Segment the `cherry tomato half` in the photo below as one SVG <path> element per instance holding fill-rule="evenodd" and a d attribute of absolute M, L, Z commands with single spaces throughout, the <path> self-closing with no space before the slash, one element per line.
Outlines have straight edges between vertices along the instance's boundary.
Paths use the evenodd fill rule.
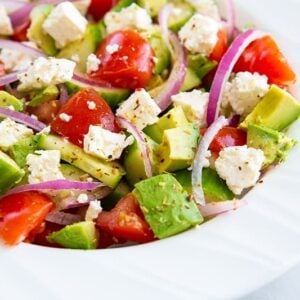
<path fill-rule="evenodd" d="M 84 89 L 75 94 L 61 109 L 57 116 L 51 124 L 51 127 L 53 131 L 69 139 L 73 143 L 79 146 L 83 144 L 84 135 L 88 133 L 90 125 L 100 125 L 106 129 L 117 133 L 119 129 L 115 121 L 115 117 L 111 109 L 105 100 L 93 89 Z M 60 117 L 62 113 L 66 114 L 71 117 L 69 121 L 64 120 Z M 96 108 L 90 109 L 89 107 L 89 102 L 94 102 Z"/>
<path fill-rule="evenodd" d="M 227 33 L 225 29 L 221 29 L 218 33 L 218 40 L 212 52 L 209 57 L 210 60 L 213 60 L 218 62 L 220 61 L 227 50 L 228 46 L 228 38 Z"/>
<path fill-rule="evenodd" d="M 128 194 L 120 200 L 117 204 L 115 208 L 108 212 L 102 211 L 98 217 L 96 224 L 104 231 L 119 239 L 144 243 L 145 242 L 153 241 L 154 237 L 153 233 L 145 220 L 138 203 L 134 196 L 132 194 Z"/>
<path fill-rule="evenodd" d="M 55 206 L 48 196 L 37 192 L 24 192 L 18 194 L 8 195 L 0 200 L 0 237 L 7 245 L 14 245 L 24 241 L 28 237 L 32 230 L 41 226 L 46 216 Z"/>
<path fill-rule="evenodd" d="M 122 31 L 117 31 L 109 35 L 100 45 L 96 54 L 101 62 L 98 70 L 90 74 L 92 78 L 111 83 L 113 86 L 130 89 L 143 88 L 148 84 L 152 76 L 154 52 L 147 40 L 142 37 L 139 33 L 131 30 L 126 30 Z"/>

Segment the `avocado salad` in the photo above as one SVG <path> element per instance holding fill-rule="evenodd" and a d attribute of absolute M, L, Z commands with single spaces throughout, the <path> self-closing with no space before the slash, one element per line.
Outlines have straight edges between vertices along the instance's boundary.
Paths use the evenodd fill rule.
<path fill-rule="evenodd" d="M 287 129 L 300 117 L 300 104 L 288 90 L 296 81 L 296 75 L 273 37 L 268 33 L 248 25 L 239 30 L 235 24 L 235 11 L 231 0 L 223 1 L 222 9 L 216 0 L 124 0 L 116 1 L 81 0 L 75 1 L 47 0 L 25 1 L 0 1 L 0 244 L 11 246 L 22 242 L 51 247 L 75 249 L 100 249 L 125 245 L 145 243 L 169 237 L 195 227 L 222 213 L 235 210 L 245 204 L 244 194 L 259 182 L 268 169 L 284 161 L 297 141 L 287 135 Z"/>

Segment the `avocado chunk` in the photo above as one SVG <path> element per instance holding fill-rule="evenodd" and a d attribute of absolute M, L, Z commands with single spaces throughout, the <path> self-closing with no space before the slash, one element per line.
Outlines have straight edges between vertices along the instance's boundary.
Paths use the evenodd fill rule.
<path fill-rule="evenodd" d="M 59 95 L 59 91 L 57 87 L 53 85 L 54 86 L 49 86 L 43 89 L 36 92 L 35 93 L 32 97 L 30 103 L 29 101 L 28 106 L 35 107 L 36 107 L 48 101 L 57 99 L 58 95 Z"/>
<path fill-rule="evenodd" d="M 124 160 L 124 165 L 126 172 L 126 177 L 128 182 L 133 185 L 137 182 L 147 178 L 145 171 L 144 162 L 140 149 L 136 141 L 129 146 L 125 155 Z M 154 173 L 157 173 L 157 167 L 156 150 L 158 146 L 156 142 L 155 142 L 150 138 L 148 136 L 144 135 L 149 151 L 151 163 L 152 163 Z"/>
<path fill-rule="evenodd" d="M 107 162 L 86 153 L 85 153 L 83 149 L 69 142 L 65 139 L 61 137 L 53 135 L 49 135 L 41 134 L 38 143 L 38 149 L 51 150 L 59 150 L 61 153 L 61 159 L 82 170 L 102 182 L 108 186 L 113 188 L 117 186 L 122 177 L 125 173 L 122 167 L 119 163 L 115 162 Z"/>
<path fill-rule="evenodd" d="M 80 181 L 89 174 L 76 167 L 72 165 L 63 163 L 63 164 L 60 165 L 60 170 L 64 177 L 65 178 L 71 180 Z"/>
<path fill-rule="evenodd" d="M 225 181 L 221 178 L 219 176 L 216 171 L 210 168 L 204 168 L 202 175 L 202 185 L 205 196 L 207 202 L 214 202 L 230 200 L 234 199 L 234 195 L 228 187 Z M 187 192 L 190 194 L 192 193 L 191 172 L 186 169 L 174 173 L 174 176 Z"/>
<path fill-rule="evenodd" d="M 247 145 L 254 148 L 261 149 L 264 153 L 265 157 L 264 166 L 267 166 L 273 163 L 277 163 L 283 161 L 287 158 L 288 152 L 296 145 L 297 141 L 286 136 L 285 134 L 264 126 L 261 126 L 253 124 L 249 124 L 247 134 Z"/>
<path fill-rule="evenodd" d="M 194 201 L 189 200 L 188 194 L 171 174 L 162 174 L 137 183 L 133 192 L 139 203 L 144 214 L 146 220 L 155 234 L 155 236 L 161 239 L 177 234 L 203 222 L 203 218 L 200 213 Z"/>
<path fill-rule="evenodd" d="M 25 138 L 18 141 L 9 148 L 9 154 L 22 169 L 26 166 L 26 159 L 28 154 L 33 153 L 37 150 L 37 145 L 39 136 L 32 136 Z"/>
<path fill-rule="evenodd" d="M 155 54 L 156 59 L 155 63 L 154 74 L 157 75 L 161 74 L 164 70 L 168 69 L 169 66 L 171 62 L 171 56 L 168 48 L 164 41 L 162 34 L 159 27 L 157 26 L 152 26 L 152 29 L 147 32 L 148 40 Z"/>
<path fill-rule="evenodd" d="M 177 128 L 165 130 L 164 132 L 162 144 L 159 145 L 157 153 L 159 164 L 158 169 L 159 173 L 168 172 L 172 172 L 187 168 L 190 166 L 194 157 L 198 142 L 199 134 L 197 127 L 192 124 L 188 124 Z"/>
<path fill-rule="evenodd" d="M 194 72 L 191 68 L 187 68 L 187 70 L 183 84 L 181 88 L 181 90 L 182 92 L 191 90 L 197 87 L 201 84 L 202 81 L 201 80 L 198 76 L 195 71 Z"/>
<path fill-rule="evenodd" d="M 189 54 L 188 57 L 188 67 L 195 72 L 199 79 L 201 80 L 211 71 L 217 66 L 217 62 L 213 61 L 211 61 L 207 58 L 203 56 L 200 54 Z"/>
<path fill-rule="evenodd" d="M 73 42 L 69 44 L 60 51 L 57 56 L 59 58 L 64 58 L 72 60 L 74 59 L 74 55 L 77 58 L 76 63 L 76 71 L 82 73 L 86 73 L 86 66 L 87 58 L 90 54 L 95 52 L 100 42 L 103 38 L 99 30 L 97 25 L 88 25 L 87 29 L 82 39 Z"/>
<path fill-rule="evenodd" d="M 0 152 L 0 175 L 1 173 L 0 180 L 0 194 L 2 194 L 19 182 L 23 177 L 24 175 L 24 171 L 20 169 L 20 167 L 16 164 L 14 160 L 11 159 L 8 155 L 1 151 Z"/>
<path fill-rule="evenodd" d="M 251 113 L 245 119 L 240 126 L 243 128 L 247 128 L 251 124 L 262 125 L 270 128 L 275 130 L 282 131 L 290 125 L 299 118 L 300 114 L 300 103 L 291 95 L 287 92 L 273 84 L 267 93 L 255 107 Z"/>
<path fill-rule="evenodd" d="M 185 116 L 183 109 L 179 106 L 176 107 L 170 110 L 165 114 L 155 123 L 149 126 L 148 126 L 144 129 L 145 133 L 158 143 L 162 142 L 164 130 L 169 129 L 175 128 L 183 126 L 190 124 Z"/>
<path fill-rule="evenodd" d="M 0 107 L 8 107 L 12 106 L 13 107 L 15 111 L 22 111 L 24 106 L 24 105 L 23 101 L 18 99 L 12 95 L 4 91 L 0 91 Z"/>
<path fill-rule="evenodd" d="M 69 95 L 72 95 L 78 92 L 79 90 L 92 87 L 110 106 L 112 109 L 116 109 L 120 103 L 128 98 L 130 94 L 130 91 L 125 89 L 117 88 L 110 88 L 95 86 L 89 84 L 85 84 L 74 79 L 72 79 L 72 82 L 68 82 L 64 84 L 66 85 Z"/>
<path fill-rule="evenodd" d="M 55 56 L 58 51 L 55 45 L 54 39 L 44 31 L 42 26 L 44 22 L 53 9 L 53 5 L 49 4 L 43 4 L 35 7 L 32 11 L 30 15 L 31 24 L 27 32 L 27 36 L 29 40 L 37 44 L 47 55 L 51 56 Z"/>
<path fill-rule="evenodd" d="M 176 15 L 175 13 L 170 16 L 169 21 L 169 29 L 177 33 L 193 15 L 195 12 L 195 8 L 194 10 L 193 6 L 186 2 L 184 1 L 178 0 L 176 1 L 172 1 L 172 3 L 174 7 L 174 11 L 176 11 Z"/>
<path fill-rule="evenodd" d="M 137 0 L 137 4 L 142 7 L 146 9 L 150 16 L 153 17 L 157 16 L 160 10 L 167 2 L 167 0 Z"/>
<path fill-rule="evenodd" d="M 93 222 L 89 222 L 81 222 L 66 226 L 60 230 L 51 234 L 47 237 L 48 241 L 52 243 L 56 243 L 66 248 L 75 249 L 81 249 L 85 250 L 92 249 L 96 249 L 98 244 L 99 238 L 99 234 Z"/>
<path fill-rule="evenodd" d="M 101 200 L 101 205 L 104 210 L 108 211 L 114 208 L 115 206 L 121 198 L 130 193 L 131 189 L 129 185 L 124 181 L 121 181 L 118 185 L 112 192 L 112 193 L 108 195 L 108 196 Z"/>

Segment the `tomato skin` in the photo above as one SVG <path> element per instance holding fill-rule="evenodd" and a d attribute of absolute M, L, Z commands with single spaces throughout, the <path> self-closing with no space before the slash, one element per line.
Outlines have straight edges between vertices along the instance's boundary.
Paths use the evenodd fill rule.
<path fill-rule="evenodd" d="M 218 33 L 218 40 L 212 52 L 209 57 L 209 59 L 215 61 L 220 62 L 220 61 L 227 50 L 228 48 L 228 37 L 227 33 L 225 29 L 221 29 Z"/>
<path fill-rule="evenodd" d="M 269 36 L 265 36 L 251 43 L 244 52 L 239 59 L 237 63 L 234 68 L 234 72 L 247 71 L 252 73 L 256 72 L 260 74 L 265 75 L 269 78 L 269 83 L 276 84 L 280 86 L 287 86 L 294 83 L 296 80 L 296 75 L 288 63 L 275 41 Z"/>
<path fill-rule="evenodd" d="M 108 130 L 115 132 L 119 132 L 119 128 L 116 124 L 115 117 L 111 109 L 105 100 L 93 89 L 84 89 L 75 94 L 61 109 L 58 115 L 51 124 L 51 127 L 54 132 L 68 138 L 73 143 L 82 147 L 84 135 L 88 133 L 90 125 L 99 125 Z M 65 113 L 71 116 L 71 120 L 68 122 L 61 120 L 59 116 L 61 113 Z M 96 105 L 96 109 L 88 109 L 88 101 L 93 101 Z"/>
<path fill-rule="evenodd" d="M 13 36 L 12 34 L 12 39 L 15 41 L 21 42 L 28 41 L 27 32 L 28 28 L 29 28 L 31 23 L 29 19 L 25 24 L 20 27 L 19 27 L 16 29 L 15 30 Z"/>
<path fill-rule="evenodd" d="M 110 234 L 118 239 L 143 243 L 152 241 L 155 239 L 153 233 L 150 228 L 148 224 L 147 224 L 141 211 L 138 202 L 132 194 L 128 194 L 121 199 L 117 204 L 115 208 L 108 212 L 102 211 L 98 217 L 96 223 L 100 228 L 102 230 Z"/>
<path fill-rule="evenodd" d="M 15 245 L 25 240 L 33 230 L 42 224 L 47 214 L 54 208 L 54 204 L 47 195 L 36 192 L 24 192 L 19 194 L 9 195 L 0 200 L 0 238 L 8 245 Z"/>
<path fill-rule="evenodd" d="M 105 14 L 107 12 L 115 5 L 117 1 L 115 0 L 92 0 L 90 5 L 89 7 L 88 14 L 92 16 L 96 22 L 97 21 L 100 20 Z"/>
<path fill-rule="evenodd" d="M 100 45 L 96 53 L 97 57 L 100 59 L 101 63 L 98 70 L 89 74 L 92 78 L 111 83 L 113 86 L 132 90 L 145 87 L 150 82 L 154 65 L 153 61 L 154 53 L 149 43 L 137 32 L 130 30 L 126 30 L 122 31 L 117 31 L 109 35 Z M 108 51 L 108 47 L 113 45 L 117 45 L 119 46 L 118 50 L 112 53 Z"/>
<path fill-rule="evenodd" d="M 247 136 L 246 132 L 241 129 L 232 127 L 223 127 L 218 133 L 210 145 L 209 148 L 216 156 L 218 156 L 220 151 L 227 147 L 236 146 L 241 146 L 246 145 L 247 141 Z M 205 133 L 206 129 L 202 129 L 201 132 L 202 136 Z"/>

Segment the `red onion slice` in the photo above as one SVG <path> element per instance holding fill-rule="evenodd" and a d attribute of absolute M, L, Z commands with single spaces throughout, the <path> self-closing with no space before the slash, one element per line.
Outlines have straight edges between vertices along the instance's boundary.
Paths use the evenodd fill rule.
<path fill-rule="evenodd" d="M 2 86 L 18 81 L 18 77 L 17 76 L 19 72 L 14 72 L 9 74 L 8 74 L 0 77 L 0 86 Z"/>
<path fill-rule="evenodd" d="M 229 122 L 229 126 L 232 127 L 236 127 L 234 128 L 238 127 L 238 126 L 240 122 L 241 116 L 236 114 L 234 115 L 231 117 L 230 116 Z"/>
<path fill-rule="evenodd" d="M 24 2 L 23 1 L 11 0 L 1 0 L 0 2 L 5 8 L 8 14 L 10 14 L 23 6 L 24 6 Z"/>
<path fill-rule="evenodd" d="M 18 112 L 11 110 L 7 108 L 0 108 L 0 116 L 3 117 L 7 117 L 15 121 L 23 124 L 37 131 L 40 131 L 47 127 L 46 124 L 43 123 L 34 118 L 31 117 L 23 113 Z"/>
<path fill-rule="evenodd" d="M 162 34 L 163 39 L 169 50 L 172 56 L 173 58 L 174 56 L 174 52 L 169 39 L 169 34 L 168 21 L 173 8 L 172 4 L 168 3 L 166 4 L 165 4 L 159 12 L 158 21 Z"/>
<path fill-rule="evenodd" d="M 225 85 L 236 63 L 241 55 L 248 46 L 252 42 L 262 37 L 266 34 L 254 29 L 250 29 L 240 34 L 233 42 L 221 60 L 217 69 L 211 88 L 208 106 L 207 113 L 207 122 L 208 126 L 212 124 L 217 118 L 219 114 L 219 111 Z"/>
<path fill-rule="evenodd" d="M 184 81 L 186 75 L 187 65 L 187 55 L 186 51 L 182 46 L 178 38 L 174 33 L 170 32 L 170 41 L 173 46 L 174 50 L 174 64 L 168 79 L 165 83 L 164 86 L 159 94 L 155 99 L 156 102 L 163 112 L 165 110 L 172 104 L 171 96 L 176 94 L 180 92 L 181 87 Z"/>
<path fill-rule="evenodd" d="M 230 39 L 233 37 L 236 26 L 236 15 L 234 5 L 232 0 L 225 0 L 226 4 L 226 23 L 227 27 L 228 35 Z"/>
<path fill-rule="evenodd" d="M 219 214 L 238 209 L 239 208 L 246 205 L 246 201 L 242 199 L 243 200 L 230 200 L 226 201 L 209 203 L 204 206 L 199 206 L 199 209 L 203 217 L 210 217 L 215 216 Z"/>
<path fill-rule="evenodd" d="M 84 190 L 82 191 L 92 190 L 96 189 L 96 188 L 104 186 L 103 183 L 97 182 L 87 182 L 75 181 L 64 179 L 59 179 L 61 180 L 56 180 L 39 183 L 22 185 L 12 189 L 5 195 L 8 195 L 15 194 L 23 192 L 32 191 L 56 190 L 58 191 L 61 190 Z"/>
<path fill-rule="evenodd" d="M 144 164 L 145 170 L 146 175 L 148 178 L 153 176 L 152 167 L 149 150 L 146 142 L 140 131 L 130 122 L 126 119 L 121 117 L 117 117 L 117 122 L 121 128 L 125 129 L 131 134 L 132 134 L 135 139 L 136 140 L 142 155 L 143 160 Z"/>
<path fill-rule="evenodd" d="M 23 52 L 29 55 L 34 57 L 38 57 L 42 56 L 46 57 L 46 55 L 44 53 L 37 49 L 24 44 L 23 43 L 10 40 L 6 40 L 0 39 L 0 48 L 7 48 L 18 51 Z"/>
<path fill-rule="evenodd" d="M 225 126 L 228 125 L 228 121 L 225 117 L 221 116 L 208 128 L 201 140 L 197 149 L 194 160 L 192 166 L 192 187 L 193 197 L 197 203 L 204 206 L 205 204 L 205 199 L 204 192 L 202 186 L 202 175 L 203 165 L 206 158 L 206 154 L 212 141 L 219 131 L 221 129 Z"/>
<path fill-rule="evenodd" d="M 20 27 L 24 26 L 24 24 L 28 21 L 30 13 L 35 5 L 30 3 L 24 3 L 24 5 L 13 12 L 10 15 L 11 22 L 14 29 L 14 30 Z"/>
<path fill-rule="evenodd" d="M 69 99 L 69 96 L 68 91 L 65 85 L 64 84 L 60 84 L 59 87 L 60 93 L 60 97 L 59 99 L 61 103 L 61 105 L 65 105 Z"/>
<path fill-rule="evenodd" d="M 82 217 L 80 215 L 72 214 L 64 212 L 58 211 L 53 211 L 48 214 L 45 219 L 48 223 L 49 222 L 61 225 L 70 225 L 82 221 Z"/>

